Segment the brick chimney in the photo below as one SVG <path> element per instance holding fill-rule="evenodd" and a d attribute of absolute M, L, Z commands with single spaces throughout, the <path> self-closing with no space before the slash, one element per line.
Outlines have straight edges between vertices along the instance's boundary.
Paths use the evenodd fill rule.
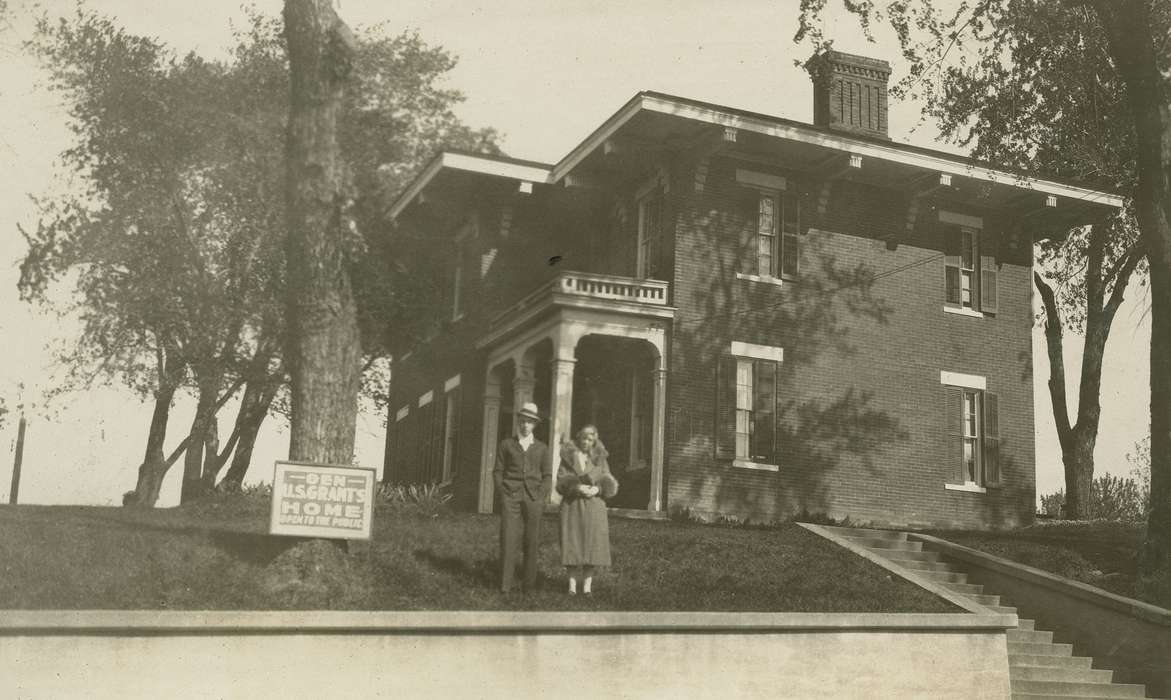
<path fill-rule="evenodd" d="M 887 117 L 888 81 L 891 69 L 887 61 L 828 50 L 810 57 L 806 65 L 814 85 L 814 125 L 841 131 L 889 139 Z"/>

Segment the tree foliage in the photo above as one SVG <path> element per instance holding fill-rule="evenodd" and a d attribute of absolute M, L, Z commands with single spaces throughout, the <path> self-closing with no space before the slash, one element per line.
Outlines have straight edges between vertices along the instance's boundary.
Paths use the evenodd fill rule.
<path fill-rule="evenodd" d="M 234 30 L 231 57 L 219 60 L 177 55 L 159 40 L 130 34 L 109 18 L 80 4 L 73 14 L 55 20 L 43 15 L 28 46 L 48 70 L 48 87 L 60 93 L 68 107 L 74 142 L 62 155 L 63 174 L 80 187 L 41 200 L 38 226 L 23 232 L 29 245 L 19 281 L 22 296 L 58 310 L 74 310 L 82 321 L 80 337 L 60 359 L 72 374 L 71 388 L 114 379 L 170 408 L 173 380 L 191 389 L 199 400 L 200 412 L 184 440 L 165 458 L 160 444 L 147 447 L 161 473 L 185 450 L 196 478 L 209 486 L 234 448 L 246 457 L 228 473 L 241 480 L 256 430 L 284 385 L 285 271 L 283 250 L 285 154 L 289 74 L 280 20 L 246 8 L 246 22 Z M 355 76 L 362 90 L 352 92 L 341 115 L 343 142 L 351 167 L 356 225 L 345 249 L 361 305 L 363 346 L 372 357 L 386 353 L 386 324 L 396 316 L 399 299 L 411 297 L 406 276 L 387 278 L 391 255 L 378 204 L 434 149 L 448 144 L 494 150 L 494 131 L 466 128 L 451 111 L 463 96 L 440 86 L 454 59 L 411 32 L 393 36 L 383 26 L 359 30 Z M 231 436 L 221 449 L 215 416 L 228 394 L 245 386 L 244 401 Z M 155 410 L 162 423 L 156 427 L 165 434 L 167 410 Z M 72 297 L 64 302 L 57 289 L 71 291 Z"/>

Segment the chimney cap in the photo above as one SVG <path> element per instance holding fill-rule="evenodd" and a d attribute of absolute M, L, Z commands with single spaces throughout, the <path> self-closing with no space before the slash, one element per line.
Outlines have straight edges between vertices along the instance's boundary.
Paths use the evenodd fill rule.
<path fill-rule="evenodd" d="M 835 72 L 862 74 L 874 74 L 869 76 L 875 79 L 884 80 L 888 79 L 891 72 L 891 67 L 888 61 L 860 55 L 847 53 L 830 49 L 826 49 L 813 54 L 804 65 L 814 79 L 819 79 L 830 75 Z"/>

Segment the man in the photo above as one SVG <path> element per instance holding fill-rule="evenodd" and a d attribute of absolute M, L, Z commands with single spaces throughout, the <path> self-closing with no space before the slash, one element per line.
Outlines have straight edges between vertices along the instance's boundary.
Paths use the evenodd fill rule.
<path fill-rule="evenodd" d="M 513 588 L 518 552 L 518 542 L 523 536 L 524 552 L 523 586 L 526 591 L 534 590 L 536 585 L 539 541 L 539 528 L 544 507 L 550 492 L 552 481 L 552 465 L 547 446 L 535 438 L 533 431 L 540 418 L 536 404 L 528 401 L 517 412 L 517 436 L 504 439 L 500 444 L 493 473 L 496 491 L 501 502 L 501 559 L 502 567 L 501 590 L 506 593 Z"/>

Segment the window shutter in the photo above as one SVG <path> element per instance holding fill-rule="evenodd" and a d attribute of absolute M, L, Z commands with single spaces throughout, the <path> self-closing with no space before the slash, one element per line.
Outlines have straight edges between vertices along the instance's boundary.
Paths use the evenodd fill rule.
<path fill-rule="evenodd" d="M 798 272 L 800 253 L 800 235 L 802 231 L 800 217 L 800 199 L 795 192 L 785 192 L 781 198 L 782 204 L 781 220 L 782 222 L 780 271 L 782 275 L 796 276 Z"/>
<path fill-rule="evenodd" d="M 963 468 L 963 391 L 958 387 L 944 386 L 944 400 L 943 413 L 945 425 L 945 458 L 947 462 L 946 472 L 951 483 L 958 484 L 963 484 L 965 480 Z"/>
<path fill-rule="evenodd" d="M 961 257 L 961 233 L 959 227 L 949 226 L 943 228 L 943 242 L 945 269 L 945 305 L 958 307 L 961 303 L 960 275 Z"/>
<path fill-rule="evenodd" d="M 775 464 L 776 446 L 776 419 L 775 415 L 777 362 L 757 359 L 754 370 L 753 426 L 751 456 L 754 461 Z"/>
<path fill-rule="evenodd" d="M 984 392 L 984 472 L 988 486 L 1000 486 L 1002 483 L 1001 464 L 999 448 L 999 416 L 998 395 L 994 393 Z"/>
<path fill-rule="evenodd" d="M 723 355 L 718 358 L 716 378 L 716 408 L 714 425 L 715 431 L 715 458 L 729 460 L 735 457 L 736 443 L 736 377 L 737 365 L 736 358 L 730 355 Z"/>
<path fill-rule="evenodd" d="M 754 189 L 741 188 L 741 225 L 739 231 L 737 258 L 737 270 L 745 274 L 754 275 L 758 274 L 758 245 L 757 241 L 760 200 L 760 192 Z"/>
<path fill-rule="evenodd" d="M 998 310 L 998 286 L 997 253 L 995 238 L 982 232 L 980 243 L 980 308 L 982 312 L 995 314 Z"/>

